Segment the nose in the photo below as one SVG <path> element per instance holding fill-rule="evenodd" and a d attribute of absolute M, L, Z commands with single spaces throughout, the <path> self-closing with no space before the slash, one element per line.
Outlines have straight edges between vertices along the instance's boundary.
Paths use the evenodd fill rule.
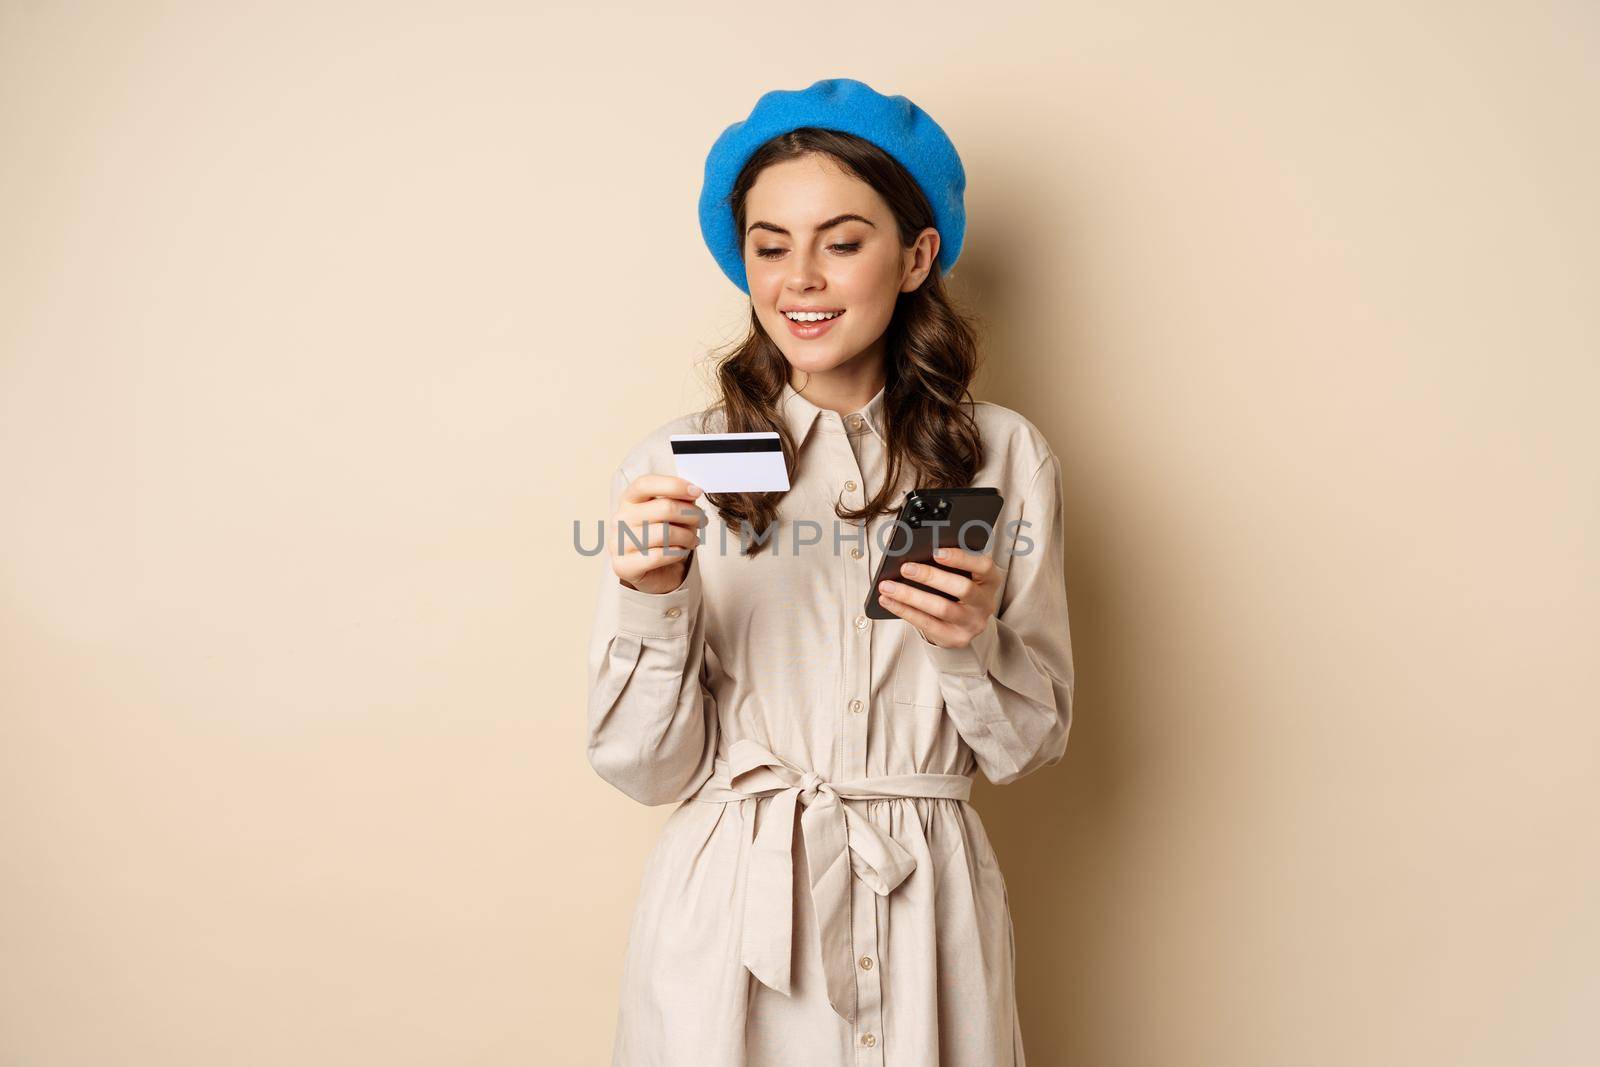
<path fill-rule="evenodd" d="M 821 280 L 821 273 L 817 266 L 816 260 L 809 251 L 796 248 L 788 261 L 791 267 L 787 281 L 787 288 L 799 292 L 816 287 Z"/>

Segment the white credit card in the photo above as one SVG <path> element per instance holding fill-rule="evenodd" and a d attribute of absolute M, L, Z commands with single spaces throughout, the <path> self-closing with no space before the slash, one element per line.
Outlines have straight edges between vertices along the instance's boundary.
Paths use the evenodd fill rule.
<path fill-rule="evenodd" d="M 674 434 L 669 437 L 678 475 L 708 493 L 787 491 L 790 487 L 779 435 L 776 431 L 698 434 Z"/>

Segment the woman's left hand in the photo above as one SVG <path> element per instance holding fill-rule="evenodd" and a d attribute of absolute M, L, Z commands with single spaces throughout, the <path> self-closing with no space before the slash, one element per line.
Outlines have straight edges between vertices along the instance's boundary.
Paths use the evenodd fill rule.
<path fill-rule="evenodd" d="M 918 629 L 925 640 L 937 646 L 954 648 L 965 647 L 984 630 L 997 609 L 999 592 L 1005 572 L 988 555 L 976 554 L 953 548 L 939 548 L 934 555 L 940 564 L 970 572 L 970 579 L 933 566 L 907 562 L 899 568 L 903 575 L 923 585 L 939 589 L 956 597 L 955 601 L 900 583 L 888 581 L 880 582 L 879 599 L 884 606 Z"/>

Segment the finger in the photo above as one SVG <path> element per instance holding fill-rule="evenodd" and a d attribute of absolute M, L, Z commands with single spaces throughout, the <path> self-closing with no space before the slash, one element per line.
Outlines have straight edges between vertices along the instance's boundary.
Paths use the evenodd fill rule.
<path fill-rule="evenodd" d="M 680 536 L 676 543 L 689 544 L 700 536 L 699 531 L 708 521 L 703 511 L 676 498 L 653 498 L 646 502 L 624 506 L 615 518 L 616 527 L 615 538 L 624 543 L 639 542 L 646 544 L 660 543 L 667 535 L 664 530 L 687 531 L 687 540 Z"/>
<path fill-rule="evenodd" d="M 964 599 L 974 583 L 970 579 L 935 566 L 907 561 L 900 565 L 900 572 L 903 577 L 934 588 L 940 589 L 955 596 L 959 599 Z"/>
<path fill-rule="evenodd" d="M 960 608 L 959 602 L 948 600 L 934 593 L 916 589 L 903 583 L 886 581 L 879 584 L 880 599 L 888 596 L 919 610 L 926 615 L 933 616 L 943 619 L 948 618 L 952 612 Z"/>
<path fill-rule="evenodd" d="M 880 596 L 880 601 L 898 616 L 920 631 L 924 639 L 935 645 L 950 647 L 961 637 L 961 631 L 944 620 L 933 616 L 913 606 L 892 598 Z"/>
<path fill-rule="evenodd" d="M 663 568 L 675 563 L 684 563 L 687 557 L 667 555 L 665 549 L 657 548 L 645 553 L 634 553 L 620 558 L 614 569 L 618 576 L 626 581 L 633 582 L 652 571 Z"/>
<path fill-rule="evenodd" d="M 677 476 L 653 473 L 647 473 L 637 477 L 624 488 L 620 498 L 621 502 L 634 503 L 642 502 L 653 497 L 671 497 L 693 502 L 699 495 L 687 480 Z"/>
<path fill-rule="evenodd" d="M 634 521 L 669 522 L 694 528 L 706 525 L 708 521 L 706 512 L 691 502 L 685 502 L 682 498 L 661 496 L 636 504 L 626 505 L 621 511 Z"/>
<path fill-rule="evenodd" d="M 953 546 L 943 547 L 935 551 L 935 559 L 939 564 L 970 572 L 972 581 L 981 583 L 998 570 L 992 558 L 986 554 L 969 552 Z"/>
<path fill-rule="evenodd" d="M 656 521 L 638 524 L 619 522 L 614 541 L 618 555 L 638 554 L 648 549 L 671 545 L 683 549 L 692 549 L 698 546 L 700 539 L 697 531 L 684 526 Z"/>

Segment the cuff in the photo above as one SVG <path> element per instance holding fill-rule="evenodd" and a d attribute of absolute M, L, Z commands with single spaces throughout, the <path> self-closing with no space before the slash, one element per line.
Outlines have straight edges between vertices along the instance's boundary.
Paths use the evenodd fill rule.
<path fill-rule="evenodd" d="M 911 627 L 916 641 L 922 648 L 930 663 L 941 673 L 962 676 L 983 677 L 987 674 L 992 663 L 998 635 L 998 619 L 991 615 L 984 629 L 965 647 L 953 648 L 934 645 L 925 639 L 917 628 Z"/>
<path fill-rule="evenodd" d="M 628 587 L 613 576 L 617 584 L 619 631 L 641 637 L 673 638 L 686 636 L 690 631 L 702 599 L 700 568 L 691 554 L 684 580 L 677 589 L 664 593 L 649 593 Z"/>

